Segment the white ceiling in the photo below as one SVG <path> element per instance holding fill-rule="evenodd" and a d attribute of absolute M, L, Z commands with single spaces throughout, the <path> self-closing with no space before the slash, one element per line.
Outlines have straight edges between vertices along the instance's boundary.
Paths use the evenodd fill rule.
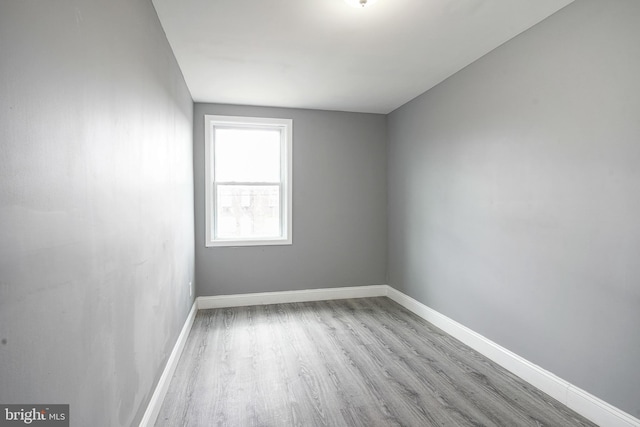
<path fill-rule="evenodd" d="M 152 0 L 195 102 L 208 102 L 380 113 L 388 113 L 434 86 L 490 51 L 564 7 L 574 0 L 380 0 L 366 8 L 349 7 L 343 0 Z"/>

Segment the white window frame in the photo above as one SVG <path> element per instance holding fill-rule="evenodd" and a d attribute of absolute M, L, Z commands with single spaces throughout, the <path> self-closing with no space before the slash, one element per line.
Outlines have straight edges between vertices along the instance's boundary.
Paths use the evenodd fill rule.
<path fill-rule="evenodd" d="M 292 147 L 293 121 L 289 119 L 250 117 L 211 115 L 204 115 L 205 133 L 205 229 L 205 247 L 284 245 L 292 245 Z M 280 204 L 281 236 L 277 238 L 270 237 L 266 238 L 217 238 L 215 234 L 216 221 L 215 217 L 216 209 L 216 198 L 214 194 L 216 186 L 214 170 L 215 165 L 214 158 L 215 153 L 214 146 L 215 127 L 236 128 L 277 129 L 281 132 L 280 151 L 281 157 L 280 196 Z"/>

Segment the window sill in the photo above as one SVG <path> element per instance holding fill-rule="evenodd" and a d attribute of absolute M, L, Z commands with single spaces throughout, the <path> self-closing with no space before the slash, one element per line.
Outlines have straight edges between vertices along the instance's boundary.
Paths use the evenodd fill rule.
<path fill-rule="evenodd" d="M 292 239 L 283 238 L 284 239 L 244 240 L 222 240 L 210 241 L 205 243 L 205 247 L 239 247 L 262 246 L 269 246 L 288 245 L 292 245 Z"/>

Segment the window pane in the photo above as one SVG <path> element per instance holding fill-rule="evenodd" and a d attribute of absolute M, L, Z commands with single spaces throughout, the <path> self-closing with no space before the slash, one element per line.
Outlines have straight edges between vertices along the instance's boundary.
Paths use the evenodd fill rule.
<path fill-rule="evenodd" d="M 280 146 L 281 132 L 277 129 L 235 129 L 215 128 L 214 160 L 215 181 L 228 182 L 280 182 Z"/>
<path fill-rule="evenodd" d="M 217 218 L 217 238 L 254 238 L 281 237 L 280 214 L 280 187 L 276 185 L 253 186 L 241 185 L 218 185 L 216 198 Z"/>

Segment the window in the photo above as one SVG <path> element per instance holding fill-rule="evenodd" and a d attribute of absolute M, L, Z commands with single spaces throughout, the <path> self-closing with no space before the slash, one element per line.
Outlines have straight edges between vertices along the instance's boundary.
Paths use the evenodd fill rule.
<path fill-rule="evenodd" d="M 292 243 L 292 120 L 205 115 L 206 246 L 284 245 Z"/>

